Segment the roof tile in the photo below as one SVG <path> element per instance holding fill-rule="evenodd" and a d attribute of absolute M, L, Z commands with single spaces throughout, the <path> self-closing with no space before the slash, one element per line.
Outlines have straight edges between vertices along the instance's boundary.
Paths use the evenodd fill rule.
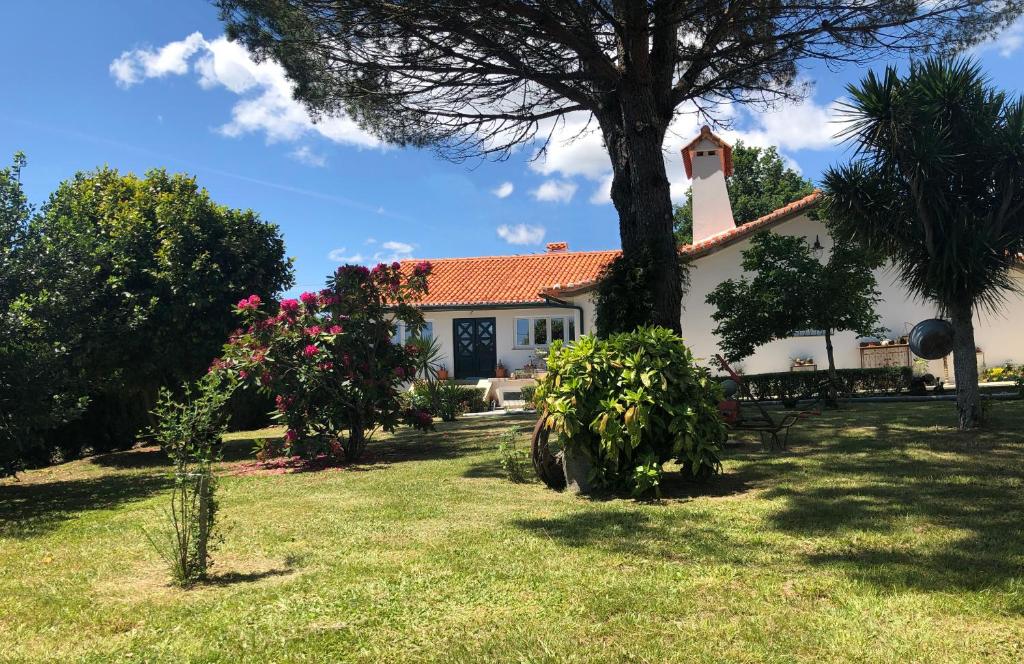
<path fill-rule="evenodd" d="M 575 252 L 563 251 L 524 255 L 454 258 L 430 260 L 433 268 L 429 280 L 429 293 L 416 304 L 431 307 L 478 305 L 536 304 L 544 302 L 544 295 L 568 295 L 588 290 L 595 285 L 603 268 L 620 254 L 619 250 Z M 680 252 L 691 259 L 700 258 L 732 244 L 759 231 L 768 229 L 815 205 L 821 197 L 821 191 L 817 191 L 756 220 L 713 236 L 699 243 L 680 247 Z M 420 259 L 402 261 L 402 271 L 411 272 Z"/>

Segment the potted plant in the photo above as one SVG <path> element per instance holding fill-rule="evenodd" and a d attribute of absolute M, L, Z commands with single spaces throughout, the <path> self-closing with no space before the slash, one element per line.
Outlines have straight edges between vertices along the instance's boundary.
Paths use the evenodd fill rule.
<path fill-rule="evenodd" d="M 816 365 L 814 359 L 809 357 L 805 358 L 801 357 L 792 357 L 791 371 L 812 371 L 816 370 Z"/>
<path fill-rule="evenodd" d="M 438 381 L 444 381 L 448 380 L 449 374 L 446 365 L 442 364 L 438 366 L 436 373 Z"/>
<path fill-rule="evenodd" d="M 508 374 L 507 368 L 503 364 L 500 360 L 495 369 L 495 378 L 507 378 Z"/>

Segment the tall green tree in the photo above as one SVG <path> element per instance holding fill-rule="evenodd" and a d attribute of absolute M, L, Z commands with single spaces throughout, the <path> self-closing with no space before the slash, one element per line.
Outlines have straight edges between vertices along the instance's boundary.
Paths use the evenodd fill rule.
<path fill-rule="evenodd" d="M 662 149 L 666 132 L 678 111 L 695 108 L 713 118 L 724 103 L 756 104 L 805 96 L 797 74 L 802 60 L 860 61 L 927 48 L 958 48 L 984 39 L 1024 11 L 1020 0 L 888 0 L 854 3 L 837 0 L 697 2 L 674 0 L 364 0 L 217 0 L 230 37 L 241 41 L 258 55 L 278 60 L 295 84 L 294 95 L 317 114 L 349 113 L 364 127 L 389 143 L 433 147 L 454 160 L 485 155 L 508 156 L 517 146 L 545 139 L 565 116 L 590 119 L 605 141 L 613 171 L 611 197 L 619 216 L 619 231 L 626 262 L 638 266 L 645 251 L 652 261 L 651 323 L 680 330 L 681 284 L 673 232 L 672 207 Z"/>
<path fill-rule="evenodd" d="M 20 179 L 26 160 L 23 154 L 17 153 L 10 167 L 0 169 L 0 477 L 13 473 L 26 463 L 47 461 L 48 455 L 45 432 L 79 415 L 84 404 L 81 392 L 82 385 L 75 373 L 66 371 L 64 362 L 68 356 L 68 349 L 51 336 L 47 328 L 27 315 L 23 296 L 28 275 L 38 262 L 26 249 L 26 238 L 33 209 L 24 193 Z"/>
<path fill-rule="evenodd" d="M 836 237 L 860 242 L 884 255 L 895 265 L 902 283 L 913 293 L 935 303 L 942 314 L 949 316 L 954 332 L 954 367 L 960 428 L 972 428 L 980 422 L 977 360 L 972 317 L 978 308 L 997 310 L 1008 293 L 1020 290 L 1011 274 L 1024 250 L 1024 130 L 1024 98 L 1012 98 L 992 86 L 975 61 L 931 59 L 913 63 L 905 77 L 889 66 L 880 76 L 872 72 L 858 84 L 847 87 L 850 101 L 845 110 L 850 125 L 846 135 L 856 148 L 857 160 L 828 170 L 824 179 L 828 200 L 827 215 Z"/>
<path fill-rule="evenodd" d="M 815 188 L 813 183 L 785 164 L 775 147 L 764 148 L 749 146 L 738 140 L 732 148 L 733 175 L 727 178 L 727 188 L 734 217 L 737 226 L 753 221 L 813 192 Z M 693 212 L 692 191 L 688 191 L 685 203 L 675 208 L 674 215 L 675 236 L 678 244 L 692 244 Z"/>
<path fill-rule="evenodd" d="M 52 435 L 70 454 L 85 446 L 100 450 L 128 446 L 145 423 L 161 386 L 176 387 L 202 374 L 236 325 L 231 305 L 252 292 L 268 299 L 293 284 L 292 268 L 278 226 L 263 221 L 255 212 L 218 206 L 192 177 L 153 169 L 142 178 L 104 167 L 61 183 L 38 214 L 27 224 L 23 246 L 34 262 L 21 283 L 20 304 L 25 315 L 68 350 L 65 372 L 86 376 L 90 403 L 86 414 Z"/>
<path fill-rule="evenodd" d="M 881 297 L 873 272 L 877 264 L 859 247 L 850 243 L 837 243 L 832 248 L 827 262 L 820 262 L 804 237 L 762 233 L 754 237 L 749 248 L 743 251 L 742 268 L 753 276 L 723 281 L 707 297 L 707 302 L 717 308 L 712 317 L 717 323 L 714 333 L 721 338 L 721 347 L 730 361 L 737 361 L 753 354 L 756 348 L 775 340 L 791 337 L 799 330 L 821 330 L 824 337 L 833 402 L 837 387 L 835 362 L 832 338 L 837 332 L 852 331 L 863 337 L 878 333 L 879 317 L 874 310 Z"/>

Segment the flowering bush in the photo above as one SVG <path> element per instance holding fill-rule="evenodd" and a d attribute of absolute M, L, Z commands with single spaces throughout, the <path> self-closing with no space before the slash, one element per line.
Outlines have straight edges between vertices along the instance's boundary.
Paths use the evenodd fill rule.
<path fill-rule="evenodd" d="M 304 293 L 297 299 L 284 299 L 275 306 L 265 306 L 257 295 L 241 300 L 236 307 L 245 324 L 230 339 L 221 358 L 210 369 L 221 372 L 238 381 L 275 397 L 274 419 L 288 427 L 284 439 L 285 452 L 311 458 L 322 453 L 351 462 L 360 458 L 371 435 L 379 429 L 391 431 L 403 423 L 423 429 L 432 428 L 432 416 L 419 410 L 403 408 L 400 386 L 415 374 L 418 348 L 390 343 L 398 320 L 414 332 L 423 326 L 423 317 L 410 303 L 426 292 L 430 263 L 420 263 L 403 276 L 398 262 L 388 265 L 382 263 L 371 270 L 363 266 L 345 265 L 327 280 L 327 287 L 318 293 Z"/>

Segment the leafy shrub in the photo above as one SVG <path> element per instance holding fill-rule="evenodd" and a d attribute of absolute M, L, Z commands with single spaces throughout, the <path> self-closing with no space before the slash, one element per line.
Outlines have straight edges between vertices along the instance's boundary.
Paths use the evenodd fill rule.
<path fill-rule="evenodd" d="M 999 367 L 992 367 L 985 370 L 979 375 L 979 381 L 983 383 L 1005 381 L 1017 381 L 1024 377 L 1024 366 L 1017 366 L 1011 363 L 1007 363 Z"/>
<path fill-rule="evenodd" d="M 443 381 L 420 380 L 415 382 L 411 391 L 410 400 L 412 408 L 423 410 L 439 417 L 444 421 L 449 422 L 454 421 L 462 414 L 468 412 L 481 412 L 488 409 L 483 397 L 483 391 L 476 387 L 460 385 L 451 380 Z"/>
<path fill-rule="evenodd" d="M 255 459 L 261 462 L 267 461 L 271 459 L 285 456 L 286 452 L 286 447 L 284 441 L 280 439 L 257 438 L 254 443 Z"/>
<path fill-rule="evenodd" d="M 795 401 L 799 399 L 810 399 L 819 397 L 821 389 L 828 379 L 828 372 L 824 370 L 819 371 L 781 372 L 744 375 L 743 379 L 755 399 L 762 400 L 778 399 L 784 401 Z M 836 369 L 839 397 L 850 397 L 860 393 L 874 394 L 897 393 L 910 390 L 914 371 L 909 367 L 885 367 L 866 369 Z M 737 393 L 736 398 L 741 399 L 748 398 L 742 391 Z"/>
<path fill-rule="evenodd" d="M 402 346 L 391 343 L 397 320 L 416 331 L 423 325 L 422 315 L 409 303 L 426 292 L 430 263 L 420 263 L 404 275 L 398 262 L 388 265 L 380 264 L 371 270 L 354 264 L 340 267 L 320 293 L 303 293 L 298 300 L 288 299 L 267 307 L 256 294 L 239 302 L 236 307 L 245 324 L 224 348 L 224 355 L 210 368 L 236 382 L 275 397 L 275 419 L 287 426 L 285 441 L 288 453 L 310 458 L 323 454 L 353 462 L 360 458 L 368 441 L 377 430 L 392 431 L 402 423 L 429 429 L 432 421 L 428 414 L 405 410 L 400 387 L 414 376 L 419 350 L 417 346 Z"/>
<path fill-rule="evenodd" d="M 548 357 L 548 373 L 537 388 L 537 401 L 548 411 L 547 426 L 558 435 L 564 447 L 588 456 L 593 464 L 595 486 L 613 489 L 629 489 L 637 495 L 657 490 L 664 462 L 675 459 L 693 476 L 704 476 L 720 470 L 719 454 L 727 433 L 716 408 L 722 392 L 707 370 L 696 365 L 682 339 L 667 328 L 641 328 L 629 333 L 617 334 L 604 341 L 588 335 L 569 346 L 554 342 Z"/>
<path fill-rule="evenodd" d="M 498 447 L 499 459 L 499 464 L 509 480 L 518 483 L 526 482 L 527 455 L 526 451 L 518 448 L 518 440 L 521 435 L 521 428 L 517 426 L 512 426 L 502 433 Z"/>
<path fill-rule="evenodd" d="M 162 542 L 157 537 L 149 536 L 150 541 L 169 565 L 173 582 L 184 587 L 205 579 L 210 561 L 209 555 L 217 508 L 214 496 L 217 481 L 212 472 L 212 463 L 220 458 L 222 437 L 227 428 L 226 405 L 230 397 L 230 389 L 224 390 L 215 376 L 208 376 L 199 382 L 197 392 L 187 386 L 182 400 L 177 400 L 168 389 L 161 390 L 154 414 L 158 420 L 151 434 L 171 460 L 174 468 L 174 485 L 171 495 L 171 504 L 167 514 L 169 526 Z"/>
<path fill-rule="evenodd" d="M 521 388 L 521 396 L 524 402 L 524 407 L 531 410 L 536 408 L 536 401 L 537 385 L 528 385 Z"/>

